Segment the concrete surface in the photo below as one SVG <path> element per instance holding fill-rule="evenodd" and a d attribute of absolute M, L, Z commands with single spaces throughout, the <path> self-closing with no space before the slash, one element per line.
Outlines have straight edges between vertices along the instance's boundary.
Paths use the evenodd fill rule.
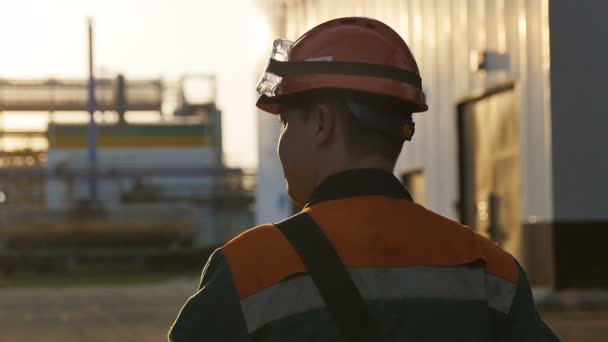
<path fill-rule="evenodd" d="M 198 278 L 191 277 L 160 282 L 149 285 L 97 285 L 73 287 L 42 287 L 0 288 L 0 342 L 26 341 L 33 342 L 74 342 L 137 341 L 142 342 L 165 341 L 168 329 L 185 300 L 193 294 L 198 282 Z M 608 306 L 593 307 L 588 305 L 577 308 L 570 305 L 545 305 L 542 314 L 545 319 L 565 341 L 590 342 L 608 341 Z"/>

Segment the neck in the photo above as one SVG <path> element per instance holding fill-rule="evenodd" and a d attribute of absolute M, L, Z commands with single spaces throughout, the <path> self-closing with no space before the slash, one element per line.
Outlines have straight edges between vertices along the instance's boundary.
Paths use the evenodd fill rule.
<path fill-rule="evenodd" d="M 345 160 L 342 162 L 335 160 L 331 163 L 327 163 L 323 168 L 318 171 L 318 175 L 315 184 L 315 188 L 319 186 L 326 178 L 332 175 L 346 171 L 356 169 L 380 169 L 392 173 L 395 167 L 394 163 L 381 158 L 373 157 L 366 158 L 355 160 Z"/>

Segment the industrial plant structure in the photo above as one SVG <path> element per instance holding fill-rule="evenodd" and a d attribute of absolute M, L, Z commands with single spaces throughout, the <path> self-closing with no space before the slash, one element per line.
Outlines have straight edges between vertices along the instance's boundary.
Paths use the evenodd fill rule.
<path fill-rule="evenodd" d="M 0 80 L 0 116 L 26 114 L 40 122 L 42 130 L 20 131 L 0 128 L 0 140 L 2 144 L 0 178 L 0 256 L 13 259 L 12 268 L 36 259 L 69 256 L 69 260 L 92 260 L 96 258 L 123 256 L 143 257 L 147 255 L 159 258 L 181 253 L 192 255 L 198 267 L 208 252 L 252 224 L 253 179 L 241 169 L 228 168 L 223 164 L 221 113 L 215 103 L 215 77 L 203 75 L 188 76 L 176 82 L 157 80 L 127 80 L 119 75 L 115 79 L 95 79 L 96 116 L 95 141 L 91 146 L 91 126 L 83 121 L 88 101 L 88 83 L 83 80 Z M 93 169 L 91 164 L 91 148 L 97 156 Z M 95 187 L 94 198 L 90 192 L 92 183 Z M 129 120 L 129 114 L 140 120 Z M 208 93 L 193 95 L 196 91 Z"/>

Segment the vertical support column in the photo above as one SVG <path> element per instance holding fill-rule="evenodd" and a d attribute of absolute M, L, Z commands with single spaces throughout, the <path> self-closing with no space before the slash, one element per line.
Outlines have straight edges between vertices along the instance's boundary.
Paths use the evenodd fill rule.
<path fill-rule="evenodd" d="M 126 124 L 125 116 L 127 109 L 126 84 L 126 82 L 123 74 L 119 74 L 115 79 L 114 88 L 114 109 L 118 116 L 118 124 L 122 125 Z"/>
<path fill-rule="evenodd" d="M 88 129 L 88 150 L 89 172 L 89 200 L 91 204 L 98 204 L 97 165 L 97 127 L 94 115 L 96 110 L 95 87 L 95 82 L 93 68 L 93 37 L 92 18 L 88 18 L 89 57 L 89 69 L 88 92 L 88 110 L 90 117 Z"/>

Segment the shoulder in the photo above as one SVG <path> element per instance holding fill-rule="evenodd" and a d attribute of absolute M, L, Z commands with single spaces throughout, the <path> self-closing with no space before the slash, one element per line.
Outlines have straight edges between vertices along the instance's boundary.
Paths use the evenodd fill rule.
<path fill-rule="evenodd" d="M 470 228 L 431 211 L 425 210 L 419 215 L 426 222 L 434 222 L 431 229 L 437 229 L 433 234 L 438 236 L 442 249 L 453 250 L 454 255 L 461 255 L 463 261 L 484 260 L 486 293 L 489 307 L 506 314 L 510 311 L 515 296 L 521 284 L 523 271 L 513 256 L 497 244 Z"/>
<path fill-rule="evenodd" d="M 473 232 L 479 246 L 484 259 L 486 262 L 486 271 L 487 273 L 500 278 L 516 285 L 518 285 L 520 281 L 520 270 L 514 257 L 510 253 L 506 251 L 496 243 L 477 233 Z"/>
<path fill-rule="evenodd" d="M 273 224 L 266 224 L 251 228 L 242 233 L 231 240 L 224 245 L 220 249 L 224 255 L 229 255 L 234 256 L 246 254 L 262 246 L 275 243 L 277 239 L 280 239 L 280 233 Z"/>
<path fill-rule="evenodd" d="M 306 271 L 299 257 L 288 241 L 275 225 L 266 224 L 249 229 L 222 246 L 220 250 L 225 257 L 232 273 L 239 297 L 243 299 L 277 283 L 292 274 Z"/>
<path fill-rule="evenodd" d="M 418 212 L 413 216 L 424 223 L 425 229 L 432 229 L 437 241 L 445 241 L 444 244 L 448 245 L 459 244 L 453 247 L 469 258 L 478 258 L 484 260 L 486 267 L 486 272 L 514 284 L 518 284 L 519 280 L 519 273 L 516 261 L 512 255 L 496 243 L 483 236 L 469 227 L 452 220 L 439 214 L 426 209 L 420 206 L 417 206 L 411 210 Z"/>

